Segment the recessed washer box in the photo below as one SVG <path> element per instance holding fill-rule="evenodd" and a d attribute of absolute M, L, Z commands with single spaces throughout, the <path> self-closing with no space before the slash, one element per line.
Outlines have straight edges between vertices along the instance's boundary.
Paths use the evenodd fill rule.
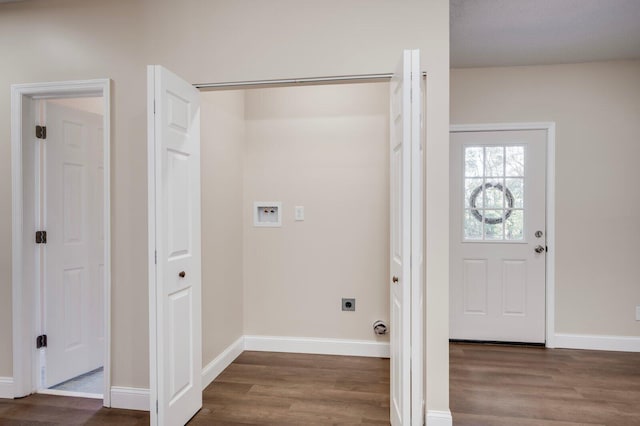
<path fill-rule="evenodd" d="M 282 203 L 275 201 L 255 201 L 253 207 L 254 227 L 282 227 Z"/>

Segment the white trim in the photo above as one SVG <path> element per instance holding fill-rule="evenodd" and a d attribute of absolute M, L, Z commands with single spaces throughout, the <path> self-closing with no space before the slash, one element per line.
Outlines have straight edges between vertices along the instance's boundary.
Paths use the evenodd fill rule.
<path fill-rule="evenodd" d="M 0 377 L 0 398 L 6 398 L 10 399 L 14 398 L 14 382 L 12 377 Z"/>
<path fill-rule="evenodd" d="M 245 343 L 244 336 L 241 336 L 213 360 L 204 367 L 202 371 L 202 388 L 203 390 L 214 381 L 216 377 L 234 361 L 245 349 Z"/>
<path fill-rule="evenodd" d="M 113 408 L 135 410 L 146 411 L 150 411 L 150 402 L 149 389 L 142 388 L 120 387 L 115 387 L 111 387 L 111 393 L 110 397 L 111 401 L 111 407 Z"/>
<path fill-rule="evenodd" d="M 546 186 L 546 242 L 548 249 L 546 261 L 546 347 L 553 348 L 557 346 L 555 330 L 555 173 L 556 127 L 555 122 L 534 122 L 530 123 L 494 123 L 472 124 L 451 124 L 449 133 L 459 132 L 522 130 L 543 130 L 547 131 Z"/>
<path fill-rule="evenodd" d="M 155 162 L 155 116 L 149 112 L 155 111 L 155 67 L 150 65 L 147 68 L 147 181 L 148 187 L 147 191 L 148 203 L 147 213 L 148 217 L 148 280 L 149 302 L 149 364 L 150 371 L 149 378 L 150 394 L 150 401 L 157 401 L 157 320 L 156 285 L 156 213 Z M 150 419 L 150 425 L 157 425 L 157 415 L 156 410 L 151 410 Z"/>
<path fill-rule="evenodd" d="M 426 426 L 452 426 L 453 422 L 451 412 L 448 410 L 446 411 L 428 410 L 426 414 Z"/>
<path fill-rule="evenodd" d="M 75 397 L 95 399 L 104 399 L 102 394 L 96 393 L 83 392 L 73 391 L 54 389 L 39 389 L 37 394 L 43 394 L 61 396 Z"/>
<path fill-rule="evenodd" d="M 317 338 L 245 335 L 244 338 L 245 350 L 252 351 L 284 352 L 314 354 L 356 356 L 389 358 L 390 354 L 390 347 L 388 342 L 382 342 L 363 340 L 356 340 Z"/>
<path fill-rule="evenodd" d="M 609 351 L 640 352 L 640 337 L 630 336 L 594 335 L 589 335 L 567 334 L 559 333 L 554 336 L 555 347 L 559 348 L 574 349 L 600 350 Z"/>
<path fill-rule="evenodd" d="M 110 357 L 111 339 L 111 281 L 110 184 L 110 79 L 97 79 L 44 83 L 15 84 L 11 86 L 11 143 L 12 177 L 12 292 L 13 369 L 14 396 L 19 397 L 25 396 L 37 390 L 37 377 L 35 365 L 38 360 L 37 351 L 33 343 L 38 331 L 36 324 L 37 312 L 33 312 L 35 289 L 35 282 L 23 282 L 23 247 L 24 235 L 23 204 L 24 200 L 23 187 L 23 154 L 22 147 L 25 136 L 23 132 L 23 122 L 28 117 L 23 117 L 23 101 L 37 99 L 56 97 L 89 96 L 102 96 L 104 104 L 103 118 L 104 162 L 104 216 L 104 284 L 105 288 L 104 309 L 105 320 L 104 389 L 104 406 L 110 406 L 110 373 L 111 361 Z"/>

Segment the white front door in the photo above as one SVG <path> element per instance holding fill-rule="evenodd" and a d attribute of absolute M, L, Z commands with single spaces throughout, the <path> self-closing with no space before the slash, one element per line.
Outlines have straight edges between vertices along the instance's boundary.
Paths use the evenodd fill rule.
<path fill-rule="evenodd" d="M 42 203 L 44 207 L 42 218 L 48 241 L 44 247 L 44 270 L 42 287 L 44 332 L 47 336 L 46 359 L 46 375 L 40 386 L 48 388 L 82 374 L 103 366 L 104 342 L 104 283 L 103 184 L 104 180 L 102 135 L 103 119 L 100 115 L 46 102 L 46 118 L 47 136 L 43 151 L 44 174 Z"/>
<path fill-rule="evenodd" d="M 151 227 L 149 238 L 156 244 L 149 257 L 157 262 L 150 274 L 150 318 L 151 396 L 157 398 L 157 402 L 152 400 L 152 423 L 169 426 L 185 424 L 202 406 L 201 370 L 201 250 L 200 189 L 200 97 L 197 89 L 161 66 L 148 66 L 149 126 L 149 211 Z"/>
<path fill-rule="evenodd" d="M 451 258 L 450 335 L 451 339 L 537 343 L 545 343 L 545 277 L 546 243 L 545 214 L 546 130 L 510 130 L 499 131 L 451 132 Z"/>
<path fill-rule="evenodd" d="M 390 272 L 389 276 L 391 312 L 390 337 L 391 355 L 390 411 L 391 425 L 412 425 L 412 410 L 416 417 L 422 418 L 422 327 L 417 323 L 412 330 L 412 319 L 421 317 L 422 307 L 422 192 L 421 97 L 421 81 L 419 51 L 406 49 L 390 84 Z"/>

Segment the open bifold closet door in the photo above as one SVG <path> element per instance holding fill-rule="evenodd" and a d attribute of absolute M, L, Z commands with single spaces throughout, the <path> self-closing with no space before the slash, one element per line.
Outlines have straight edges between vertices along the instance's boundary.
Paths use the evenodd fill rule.
<path fill-rule="evenodd" d="M 151 423 L 159 425 L 183 425 L 202 407 L 201 366 L 201 250 L 200 163 L 200 95 L 197 89 L 161 66 L 148 66 L 149 227 L 150 287 L 150 341 Z"/>
<path fill-rule="evenodd" d="M 390 85 L 390 246 L 390 278 L 391 358 L 390 417 L 392 426 L 423 425 L 423 338 L 424 322 L 423 317 L 423 258 L 422 254 L 423 240 L 423 175 L 421 85 L 422 77 L 418 50 L 405 50 Z"/>

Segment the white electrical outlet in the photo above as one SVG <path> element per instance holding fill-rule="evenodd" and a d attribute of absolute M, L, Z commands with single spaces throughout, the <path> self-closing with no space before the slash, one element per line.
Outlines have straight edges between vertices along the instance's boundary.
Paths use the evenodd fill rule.
<path fill-rule="evenodd" d="M 298 221 L 304 221 L 304 206 L 295 206 L 295 220 Z"/>
<path fill-rule="evenodd" d="M 636 321 L 640 321 L 640 305 L 639 305 L 637 306 L 636 307 L 636 312 L 635 317 Z"/>

